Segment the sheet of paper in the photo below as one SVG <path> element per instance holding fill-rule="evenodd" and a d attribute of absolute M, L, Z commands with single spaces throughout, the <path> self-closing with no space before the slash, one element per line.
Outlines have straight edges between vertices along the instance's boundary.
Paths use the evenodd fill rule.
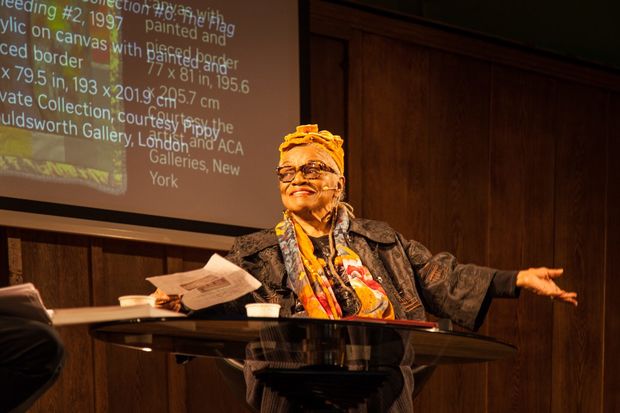
<path fill-rule="evenodd" d="M 0 314 L 8 316 L 25 318 L 51 324 L 51 320 L 46 310 L 41 297 L 38 291 L 31 282 L 8 287 L 0 288 Z"/>
<path fill-rule="evenodd" d="M 187 307 L 197 310 L 236 299 L 260 287 L 261 283 L 250 274 L 244 270 L 217 254 L 214 254 L 203 268 L 191 271 L 147 278 L 148 281 L 169 295 L 182 295 L 182 301 Z"/>

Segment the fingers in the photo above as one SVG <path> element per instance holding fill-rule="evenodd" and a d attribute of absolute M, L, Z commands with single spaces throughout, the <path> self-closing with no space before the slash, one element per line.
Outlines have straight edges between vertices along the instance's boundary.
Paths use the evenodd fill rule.
<path fill-rule="evenodd" d="M 563 268 L 554 268 L 541 267 L 537 268 L 530 268 L 529 271 L 530 271 L 536 275 L 536 276 L 546 278 L 555 278 L 561 276 L 563 273 Z"/>
<path fill-rule="evenodd" d="M 555 285 L 555 291 L 550 294 L 551 298 L 556 298 L 562 302 L 569 303 L 575 306 L 579 305 L 577 299 L 577 293 L 573 292 L 568 292 L 560 288 L 551 281 L 549 281 Z M 555 269 L 543 267 L 538 270 L 546 271 L 546 276 L 550 278 L 557 278 L 563 274 L 563 268 Z"/>
<path fill-rule="evenodd" d="M 575 306 L 578 306 L 578 301 L 574 298 L 563 296 L 561 297 L 559 297 L 558 300 L 563 302 L 571 304 Z"/>
<path fill-rule="evenodd" d="M 555 294 L 551 296 L 552 299 L 556 299 L 563 302 L 572 304 L 575 306 L 579 305 L 578 304 L 577 297 L 577 293 L 573 292 L 569 292 L 563 291 L 559 294 L 555 295 Z"/>
<path fill-rule="evenodd" d="M 177 295 L 170 295 L 172 296 L 168 296 L 156 298 L 156 305 L 160 306 L 164 306 L 168 304 L 172 304 L 180 301 L 180 297 Z"/>
<path fill-rule="evenodd" d="M 174 311 L 178 312 L 181 308 L 181 301 L 179 297 L 180 296 L 173 296 L 175 297 L 171 299 L 166 301 L 157 301 L 156 304 L 157 307 Z"/>
<path fill-rule="evenodd" d="M 549 269 L 545 268 L 547 271 L 547 275 L 552 278 L 555 278 L 560 276 L 563 274 L 563 270 L 562 268 L 556 269 Z"/>
<path fill-rule="evenodd" d="M 149 295 L 152 296 L 159 300 L 160 299 L 169 299 L 168 295 L 158 288 L 158 289 Z"/>
<path fill-rule="evenodd" d="M 179 311 L 181 307 L 180 300 L 180 295 L 169 295 L 165 294 L 162 290 L 158 289 L 150 295 L 155 297 L 156 301 L 155 306 L 162 308 L 170 309 L 174 311 Z"/>

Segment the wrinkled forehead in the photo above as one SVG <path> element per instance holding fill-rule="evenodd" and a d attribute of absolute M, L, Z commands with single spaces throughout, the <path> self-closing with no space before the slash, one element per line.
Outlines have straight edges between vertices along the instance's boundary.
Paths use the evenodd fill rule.
<path fill-rule="evenodd" d="M 310 144 L 298 145 L 288 150 L 282 154 L 279 165 L 285 165 L 300 166 L 312 160 L 318 160 L 323 162 L 336 171 L 338 171 L 338 166 L 327 150 L 322 145 L 314 143 L 308 143 Z"/>

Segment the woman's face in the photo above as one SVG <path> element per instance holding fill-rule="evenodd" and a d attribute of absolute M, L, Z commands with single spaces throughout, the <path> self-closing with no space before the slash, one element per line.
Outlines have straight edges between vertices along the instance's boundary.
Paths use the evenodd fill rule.
<path fill-rule="evenodd" d="M 325 149 L 316 144 L 309 144 L 294 147 L 283 154 L 279 166 L 283 166 L 297 168 L 297 172 L 291 182 L 280 182 L 279 186 L 282 202 L 286 209 L 298 215 L 310 214 L 321 215 L 331 210 L 339 198 L 344 187 L 344 177 L 339 175 L 337 165 Z M 322 163 L 337 173 L 321 171 L 316 178 L 305 177 L 298 168 L 310 162 Z"/>

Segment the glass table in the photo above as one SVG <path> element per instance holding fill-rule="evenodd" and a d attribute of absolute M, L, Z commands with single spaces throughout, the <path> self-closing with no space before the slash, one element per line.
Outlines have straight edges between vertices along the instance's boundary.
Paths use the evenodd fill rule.
<path fill-rule="evenodd" d="M 95 338 L 112 344 L 136 349 L 162 351 L 184 356 L 203 356 L 246 361 L 246 365 L 261 367 L 252 369 L 253 376 L 289 400 L 300 409 L 315 409 L 341 411 L 357 405 L 382 386 L 398 366 L 433 366 L 450 363 L 468 363 L 492 361 L 513 356 L 517 348 L 492 338 L 471 333 L 442 330 L 436 323 L 401 320 L 388 321 L 368 319 L 342 320 L 328 320 L 301 318 L 271 318 L 220 317 L 209 319 L 176 318 L 172 319 L 152 318 L 117 321 L 91 325 L 90 334 Z"/>

